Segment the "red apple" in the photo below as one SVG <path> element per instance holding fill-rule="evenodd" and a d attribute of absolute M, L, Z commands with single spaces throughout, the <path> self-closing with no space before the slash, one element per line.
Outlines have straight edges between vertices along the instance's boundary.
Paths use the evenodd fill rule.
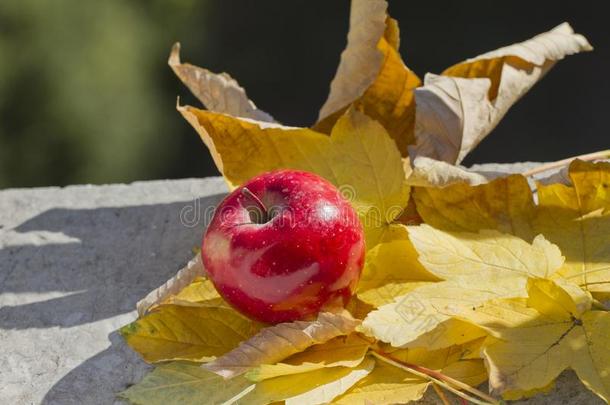
<path fill-rule="evenodd" d="M 220 203 L 204 237 L 202 249 L 203 262 L 211 280 L 222 297 L 236 309 L 250 318 L 267 323 L 275 323 L 310 318 L 324 308 L 347 304 L 358 282 L 364 261 L 365 245 L 362 226 L 354 210 L 331 183 L 312 173 L 290 170 L 281 170 L 260 175 L 235 190 Z"/>

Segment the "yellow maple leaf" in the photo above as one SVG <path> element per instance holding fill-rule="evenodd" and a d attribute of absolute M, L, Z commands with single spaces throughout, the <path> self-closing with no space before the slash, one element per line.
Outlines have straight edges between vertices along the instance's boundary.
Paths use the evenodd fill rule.
<path fill-rule="evenodd" d="M 170 280 L 149 294 L 146 299 L 142 300 L 139 307 L 143 314 L 139 319 L 121 328 L 120 332 L 128 345 L 148 362 L 157 362 L 173 360 L 183 360 L 201 362 L 210 361 L 234 348 L 237 344 L 255 334 L 260 328 L 260 324 L 252 321 L 237 312 L 222 299 L 209 279 L 199 276 L 204 273 L 199 254 L 193 259 Z M 193 281 L 185 286 L 183 285 L 194 277 Z"/>
<path fill-rule="evenodd" d="M 480 385 L 488 379 L 487 371 L 483 360 L 479 359 L 473 359 L 469 360 L 462 360 L 451 363 L 442 369 L 442 373 L 461 382 L 473 387 Z"/>
<path fill-rule="evenodd" d="M 304 170 L 315 173 L 329 180 L 347 195 L 358 213 L 365 229 L 367 246 L 371 248 L 377 244 L 387 230 L 388 224 L 401 214 L 408 201 L 409 192 L 399 152 L 383 127 L 363 114 L 351 109 L 337 122 L 330 136 L 304 128 L 294 128 L 242 119 L 189 107 L 179 107 L 181 112 L 200 134 L 204 142 L 210 149 L 217 165 L 230 185 L 235 187 L 258 174 L 281 168 Z"/>
<path fill-rule="evenodd" d="M 165 405 L 173 403 L 227 404 L 234 403 L 254 388 L 254 383 L 242 377 L 226 380 L 216 374 L 201 368 L 199 364 L 182 362 L 172 362 L 159 365 L 144 377 L 142 381 L 119 394 L 120 397 L 135 405 Z"/>
<path fill-rule="evenodd" d="M 402 295 L 424 282 L 439 281 L 438 277 L 424 269 L 417 259 L 417 254 L 409 238 L 406 225 L 394 223 L 388 226 L 387 230 L 380 240 L 378 245 L 367 251 L 363 273 L 358 285 L 358 297 L 370 305 L 377 306 L 393 301 L 394 297 Z"/>
<path fill-rule="evenodd" d="M 361 380 L 352 388 L 336 399 L 331 403 L 348 405 L 357 404 L 365 404 L 369 403 L 382 405 L 387 404 L 405 403 L 421 399 L 429 386 L 431 381 L 429 381 L 376 359 L 374 368 L 372 372 Z"/>
<path fill-rule="evenodd" d="M 368 357 L 355 367 L 336 367 L 324 368 L 304 373 L 281 376 L 258 382 L 253 389 L 241 398 L 244 404 L 263 405 L 283 400 L 286 405 L 294 405 L 309 404 L 313 405 L 329 403 L 359 381 L 366 377 L 374 368 L 374 360 Z"/>
<path fill-rule="evenodd" d="M 468 310 L 459 310 L 457 315 L 486 329 L 498 339 L 484 348 L 484 355 L 489 371 L 490 387 L 499 393 L 509 390 L 529 390 L 547 387 L 565 368 L 572 368 L 585 385 L 607 402 L 610 398 L 610 375 L 607 369 L 610 360 L 607 339 L 610 334 L 610 314 L 606 311 L 591 311 L 591 296 L 585 291 L 565 281 L 556 282 L 543 279 L 531 279 L 528 283 L 529 299 L 493 300 L 479 307 Z"/>
<path fill-rule="evenodd" d="M 409 237 L 419 255 L 419 260 L 428 271 L 440 278 L 448 280 L 463 276 L 505 275 L 509 276 L 514 275 L 522 277 L 535 276 L 543 278 L 549 277 L 562 265 L 564 260 L 560 250 L 541 235 L 535 237 L 531 244 L 511 234 L 506 234 L 493 230 L 481 230 L 477 233 L 455 233 L 438 230 L 425 224 L 414 227 L 409 227 Z"/>
<path fill-rule="evenodd" d="M 555 387 L 555 380 L 554 380 L 545 387 L 528 390 L 507 390 L 502 393 L 502 397 L 504 400 L 517 401 L 515 400 L 526 399 L 531 398 L 539 394 L 547 394 L 552 391 Z"/>
<path fill-rule="evenodd" d="M 464 360 L 464 357 L 470 355 L 468 345 L 447 347 L 439 350 L 429 350 L 424 348 L 404 349 L 397 350 L 391 347 L 380 345 L 379 349 L 383 351 L 385 357 L 377 357 L 373 371 L 332 403 L 342 404 L 365 403 L 383 404 L 404 403 L 420 399 L 430 385 L 430 381 L 386 362 L 383 358 L 389 358 L 394 361 L 421 366 L 431 369 L 440 371 L 445 375 L 474 386 L 479 385 L 487 379 L 485 368 L 481 359 Z"/>
<path fill-rule="evenodd" d="M 141 355 L 146 362 L 156 362 L 172 360 L 183 360 L 204 362 L 209 361 L 230 351 L 241 342 L 254 334 L 259 326 L 227 306 L 221 305 L 214 301 L 211 305 L 200 305 L 192 304 L 187 306 L 170 304 L 158 307 L 145 316 L 121 328 L 120 333 L 130 347 Z"/>
<path fill-rule="evenodd" d="M 568 169 L 571 185 L 555 184 L 545 185 L 539 184 L 537 188 L 538 205 L 535 201 L 524 176 L 515 175 L 495 180 L 487 184 L 476 186 L 457 184 L 441 189 L 431 188 L 417 188 L 413 194 L 418 211 L 426 223 L 440 229 L 476 232 L 480 229 L 495 229 L 512 234 L 531 241 L 536 234 L 541 233 L 551 242 L 558 246 L 565 257 L 565 263 L 558 274 L 594 293 L 607 294 L 610 290 L 610 246 L 607 241 L 610 230 L 610 199 L 608 189 L 610 182 L 610 163 L 602 162 L 593 163 L 574 160 Z"/>
<path fill-rule="evenodd" d="M 419 255 L 419 260 L 428 271 L 445 281 L 425 284 L 402 296 L 395 297 L 394 302 L 384 305 L 369 313 L 363 322 L 361 330 L 369 335 L 398 347 L 408 345 L 412 346 L 414 341 L 426 334 L 423 339 L 434 341 L 442 336 L 445 342 L 451 335 L 455 339 L 481 337 L 480 331 L 471 330 L 463 325 L 458 329 L 461 333 L 455 334 L 456 324 L 446 312 L 446 307 L 473 307 L 493 298 L 526 296 L 526 282 L 529 277 L 550 277 L 563 265 L 563 258 L 558 248 L 547 241 L 540 235 L 530 244 L 515 236 L 490 230 L 483 230 L 478 233 L 454 233 L 438 230 L 428 225 L 422 225 L 409 228 L 409 236 Z"/>

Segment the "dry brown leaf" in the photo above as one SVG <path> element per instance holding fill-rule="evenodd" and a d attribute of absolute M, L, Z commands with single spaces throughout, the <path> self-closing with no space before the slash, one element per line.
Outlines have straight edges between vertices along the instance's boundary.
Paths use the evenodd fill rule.
<path fill-rule="evenodd" d="M 357 0 L 352 3 L 350 31 L 348 35 L 348 45 L 344 52 L 334 80 L 332 84 L 329 99 L 320 112 L 320 119 L 313 128 L 320 132 L 330 133 L 337 120 L 350 105 L 382 124 L 395 142 L 403 157 L 408 153 L 407 146 L 415 142 L 414 131 L 415 107 L 413 90 L 421 84 L 420 79 L 404 63 L 398 50 L 399 40 L 398 22 L 385 14 L 387 2 Z M 384 29 L 379 29 L 385 18 Z"/>
<path fill-rule="evenodd" d="M 425 187 L 445 187 L 457 183 L 465 183 L 469 185 L 477 185 L 486 183 L 493 178 L 507 175 L 504 173 L 479 172 L 423 156 L 417 156 L 413 161 L 407 182 L 410 186 Z"/>
<path fill-rule="evenodd" d="M 177 274 L 161 286 L 151 292 L 144 298 L 137 303 L 137 309 L 139 316 L 143 316 L 150 308 L 160 303 L 173 295 L 177 294 L 183 289 L 194 281 L 198 277 L 205 275 L 205 270 L 199 253 L 194 258 L 189 261 L 187 265 L 178 271 Z"/>
<path fill-rule="evenodd" d="M 411 151 L 412 156 L 425 156 L 454 164 L 458 163 L 491 132 L 512 105 L 523 95 L 559 60 L 568 55 L 593 49 L 582 35 L 575 34 L 569 24 L 564 23 L 550 31 L 541 34 L 527 41 L 499 49 L 462 62 L 447 69 L 442 76 L 427 74 L 423 86 L 415 91 L 416 107 L 416 123 L 415 134 L 418 143 Z"/>
<path fill-rule="evenodd" d="M 180 79 L 205 106 L 208 110 L 220 113 L 224 113 L 237 117 L 248 118 L 266 122 L 274 122 L 273 117 L 261 110 L 248 98 L 244 89 L 232 77 L 225 73 L 217 74 L 211 72 L 206 69 L 202 68 L 186 63 L 181 63 L 180 58 L 180 44 L 176 43 L 172 48 L 168 63 L 171 68 Z"/>
<path fill-rule="evenodd" d="M 351 4 L 350 23 L 347 46 L 343 52 L 335 77 L 331 83 L 329 96 L 319 112 L 319 121 L 347 106 L 362 95 L 375 80 L 383 62 L 383 55 L 377 48 L 377 44 L 383 35 L 386 28 L 387 4 L 386 0 L 353 0 Z"/>
<path fill-rule="evenodd" d="M 360 320 L 355 319 L 346 311 L 340 313 L 320 313 L 315 321 L 298 321 L 280 324 L 262 329 L 258 334 L 240 344 L 237 348 L 218 358 L 214 361 L 203 366 L 206 369 L 226 378 L 232 378 L 244 373 L 254 367 L 264 364 L 274 364 L 313 345 L 323 343 L 335 337 L 350 334 L 360 324 Z"/>

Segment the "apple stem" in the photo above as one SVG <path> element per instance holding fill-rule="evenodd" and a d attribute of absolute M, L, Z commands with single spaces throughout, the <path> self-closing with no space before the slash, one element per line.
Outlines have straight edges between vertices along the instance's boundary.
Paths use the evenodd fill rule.
<path fill-rule="evenodd" d="M 262 212 L 263 216 L 261 219 L 261 223 L 266 223 L 269 219 L 269 214 L 267 209 L 263 202 L 253 193 L 246 187 L 243 187 L 241 190 L 242 195 L 247 198 L 251 200 Z"/>

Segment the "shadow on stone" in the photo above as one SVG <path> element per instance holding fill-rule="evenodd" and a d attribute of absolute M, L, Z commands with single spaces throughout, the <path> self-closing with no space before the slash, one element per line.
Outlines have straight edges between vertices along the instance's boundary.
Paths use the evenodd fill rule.
<path fill-rule="evenodd" d="M 142 361 L 124 342 L 118 332 L 112 332 L 109 337 L 111 344 L 108 348 L 83 362 L 72 370 L 51 387 L 41 402 L 42 405 L 73 405 L 100 403 L 108 404 L 123 403 L 116 398 L 116 394 L 141 380 L 151 367 Z"/>
<path fill-rule="evenodd" d="M 40 301 L 16 305 L 6 305 L 0 308 L 0 329 L 13 329 L 67 327 L 90 323 L 135 310 L 136 302 L 169 278 L 193 256 L 192 249 L 200 245 L 202 233 L 210 218 L 212 210 L 223 198 L 224 194 L 216 194 L 198 200 L 164 204 L 88 209 L 50 209 L 23 223 L 13 230 L 20 234 L 37 233 L 37 243 L 6 247 L 0 251 L 0 293 L 35 293 L 57 296 Z M 60 235 L 64 239 L 60 242 L 44 242 L 49 236 Z"/>

